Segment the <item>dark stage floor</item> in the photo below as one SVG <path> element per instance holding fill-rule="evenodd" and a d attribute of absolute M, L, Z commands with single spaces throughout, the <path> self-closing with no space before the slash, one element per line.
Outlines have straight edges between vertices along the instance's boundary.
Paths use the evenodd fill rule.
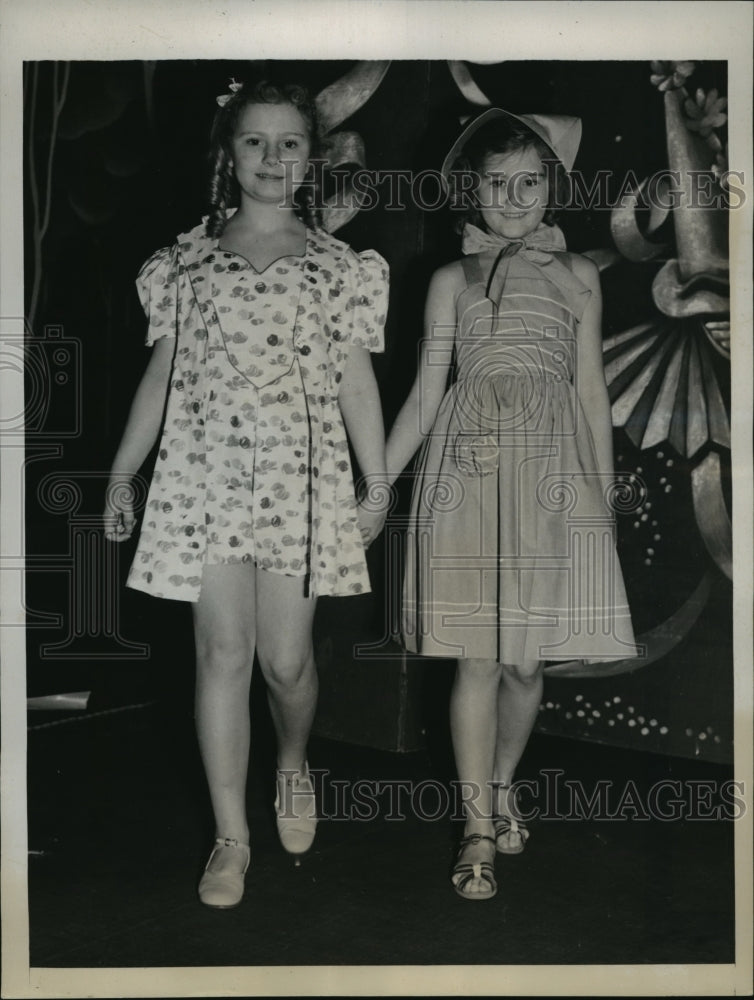
<path fill-rule="evenodd" d="M 477 906 L 455 896 L 447 878 L 459 824 L 451 822 L 438 792 L 451 778 L 448 753 L 424 751 L 403 756 L 315 738 L 311 743 L 310 766 L 329 770 L 323 806 L 332 819 L 322 820 L 313 852 L 296 868 L 277 843 L 272 812 L 273 781 L 269 732 L 260 712 L 249 785 L 253 857 L 243 905 L 233 911 L 211 911 L 198 904 L 195 886 L 212 840 L 211 821 L 188 711 L 160 703 L 63 720 L 47 712 L 30 716 L 29 763 L 31 966 L 36 967 L 109 967 L 409 964 L 545 964 L 728 963 L 734 960 L 733 826 L 731 821 L 538 818 L 523 856 L 497 858 L 499 895 Z M 539 734 L 533 738 L 518 776 L 541 781 L 543 769 L 559 769 L 590 793 L 600 779 L 612 780 L 610 812 L 631 781 L 643 804 L 658 781 L 670 779 L 688 803 L 692 782 L 724 783 L 731 775 L 724 766 L 601 747 Z M 393 820 L 386 791 L 379 799 L 380 815 L 365 821 L 337 819 L 352 803 L 345 792 L 354 780 L 392 780 L 392 790 L 425 780 L 422 805 L 436 820 L 418 819 L 404 799 L 393 800 Z"/>

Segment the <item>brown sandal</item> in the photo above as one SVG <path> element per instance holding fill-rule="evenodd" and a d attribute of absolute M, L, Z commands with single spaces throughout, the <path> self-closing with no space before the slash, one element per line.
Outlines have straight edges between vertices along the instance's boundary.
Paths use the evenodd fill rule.
<path fill-rule="evenodd" d="M 510 816 L 497 814 L 493 816 L 493 820 L 495 835 L 496 849 L 498 853 L 512 855 L 522 853 L 530 834 L 526 824 L 523 820 Z M 510 791 L 514 786 L 504 782 L 494 782 L 494 788 L 499 789 L 506 789 Z M 501 846 L 501 838 L 509 838 L 509 844 L 513 841 L 513 846 Z M 514 804 L 515 802 L 515 790 L 514 792 Z"/>
<path fill-rule="evenodd" d="M 497 885 L 494 875 L 494 867 L 492 862 L 486 861 L 470 863 L 461 861 L 461 856 L 465 848 L 470 845 L 478 845 L 483 839 L 495 844 L 494 838 L 478 833 L 474 833 L 463 838 L 460 842 L 457 862 L 454 866 L 451 878 L 452 883 L 457 894 L 465 899 L 474 900 L 484 900 L 493 898 L 497 892 Z M 481 879 L 491 887 L 489 892 L 466 892 L 466 888 L 472 879 Z"/>
<path fill-rule="evenodd" d="M 495 819 L 494 824 L 496 849 L 499 853 L 506 854 L 519 854 L 523 852 L 526 843 L 530 835 L 528 828 L 524 822 L 507 816 L 503 816 Z M 499 839 L 508 835 L 513 839 L 518 838 L 518 845 L 511 847 L 502 847 Z"/>

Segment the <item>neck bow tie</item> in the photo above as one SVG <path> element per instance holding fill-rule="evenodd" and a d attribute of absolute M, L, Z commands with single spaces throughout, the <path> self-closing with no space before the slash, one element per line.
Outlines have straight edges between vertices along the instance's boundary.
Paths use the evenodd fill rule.
<path fill-rule="evenodd" d="M 541 224 L 532 232 L 520 239 L 510 239 L 490 232 L 468 223 L 464 227 L 462 237 L 462 251 L 466 256 L 491 251 L 499 255 L 494 270 L 498 270 L 501 261 L 509 266 L 515 260 L 521 261 L 517 271 L 529 273 L 533 279 L 544 278 L 560 290 L 568 306 L 576 317 L 580 320 L 591 292 L 555 254 L 565 252 L 567 248 L 563 231 L 558 227 Z M 507 266 L 496 284 L 501 295 L 509 268 Z M 488 282 L 488 290 L 492 284 L 493 273 Z"/>
<path fill-rule="evenodd" d="M 541 224 L 532 232 L 525 237 L 518 239 L 509 239 L 503 236 L 490 232 L 468 223 L 464 226 L 462 238 L 462 253 L 473 254 L 490 250 L 497 252 L 508 249 L 511 254 L 522 253 L 529 259 L 537 263 L 549 263 L 553 252 L 563 252 L 567 249 L 564 235 L 560 227 Z"/>

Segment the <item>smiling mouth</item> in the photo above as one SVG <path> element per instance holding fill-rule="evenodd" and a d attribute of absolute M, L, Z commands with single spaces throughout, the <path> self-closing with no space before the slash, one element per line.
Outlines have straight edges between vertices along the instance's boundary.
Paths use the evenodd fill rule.
<path fill-rule="evenodd" d="M 273 180 L 280 181 L 284 180 L 284 175 L 277 175 L 261 172 L 263 173 L 257 173 L 257 177 L 264 180 Z"/>

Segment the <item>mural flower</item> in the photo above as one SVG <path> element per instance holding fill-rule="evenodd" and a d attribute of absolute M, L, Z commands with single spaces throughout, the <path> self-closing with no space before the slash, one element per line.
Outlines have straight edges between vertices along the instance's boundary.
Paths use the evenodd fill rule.
<path fill-rule="evenodd" d="M 712 89 L 706 95 L 700 87 L 696 92 L 694 99 L 688 97 L 684 103 L 684 109 L 688 117 L 687 126 L 690 130 L 697 132 L 704 138 L 711 137 L 713 128 L 718 128 L 725 124 L 728 116 L 723 112 L 727 105 L 727 98 L 719 97 L 717 89 Z"/>
<path fill-rule="evenodd" d="M 694 72 L 695 66 L 694 62 L 689 61 L 675 62 L 652 61 L 651 66 L 652 70 L 651 81 L 662 92 L 677 89 L 684 86 L 686 79 Z"/>

